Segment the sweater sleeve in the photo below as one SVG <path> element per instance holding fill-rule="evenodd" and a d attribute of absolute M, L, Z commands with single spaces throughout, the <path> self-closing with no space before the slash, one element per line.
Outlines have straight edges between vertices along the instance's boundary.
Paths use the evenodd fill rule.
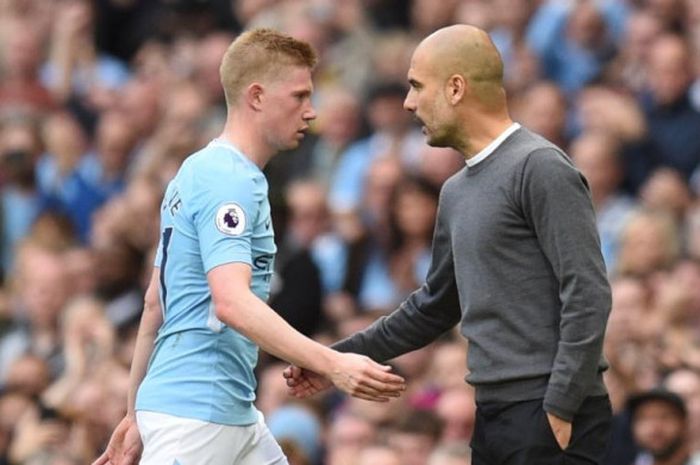
<path fill-rule="evenodd" d="M 441 213 L 444 209 L 441 201 L 433 240 L 431 265 L 425 282 L 422 287 L 415 291 L 392 314 L 380 318 L 364 330 L 336 343 L 331 347 L 342 352 L 353 352 L 366 355 L 375 360 L 382 362 L 425 346 L 456 325 L 461 320 L 461 311 L 455 278 L 449 229 Z"/>
<path fill-rule="evenodd" d="M 544 401 L 544 410 L 570 422 L 596 379 L 601 356 L 604 334 L 611 303 L 611 293 L 601 252 L 594 212 L 586 180 L 574 167 L 566 156 L 553 148 L 538 149 L 530 154 L 523 167 L 521 190 L 523 210 L 533 229 L 559 283 L 560 313 L 560 336 Z"/>

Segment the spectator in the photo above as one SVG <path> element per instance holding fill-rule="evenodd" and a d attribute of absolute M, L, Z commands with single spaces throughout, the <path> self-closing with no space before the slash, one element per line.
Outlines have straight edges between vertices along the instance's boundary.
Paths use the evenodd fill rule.
<path fill-rule="evenodd" d="M 642 393 L 630 399 L 629 406 L 632 416 L 632 428 L 635 440 L 642 450 L 635 460 L 634 465 L 648 464 L 653 465 L 680 465 L 697 463 L 697 458 L 691 458 L 687 420 L 687 409 L 682 399 L 675 394 L 664 390 L 650 390 Z"/>
<path fill-rule="evenodd" d="M 2 50 L 2 72 L 0 76 L 0 107 L 4 112 L 11 109 L 28 111 L 38 114 L 54 109 L 54 98 L 39 80 L 39 70 L 42 58 L 42 49 L 44 38 L 40 29 L 32 22 L 25 19 L 11 18 L 4 24 L 2 37 L 0 37 L 0 46 Z"/>
<path fill-rule="evenodd" d="M 690 439 L 691 451 L 700 451 L 700 371 L 682 368 L 671 372 L 665 379 L 663 385 L 670 391 L 680 396 L 683 400 L 688 410 L 689 434 Z"/>
<path fill-rule="evenodd" d="M 27 119 L 8 120 L 0 126 L 0 171 L 3 179 L 0 183 L 0 237 L 2 241 L 0 245 L 0 269 L 6 273 L 11 269 L 15 249 L 23 237 L 28 235 L 31 227 L 41 210 L 41 200 L 36 184 L 35 175 L 36 163 L 41 150 L 38 128 L 33 120 Z"/>
<path fill-rule="evenodd" d="M 541 8 L 531 24 L 528 42 L 540 59 L 545 77 L 554 81 L 569 95 L 573 95 L 585 85 L 598 78 L 604 67 L 615 55 L 615 31 L 610 16 L 615 13 L 610 8 L 612 2 L 603 2 L 608 8 L 609 18 L 597 3 L 586 1 L 573 4 L 570 10 L 565 10 L 554 2 L 550 2 Z M 549 27 L 542 27 L 545 21 L 550 22 Z"/>
<path fill-rule="evenodd" d="M 442 391 L 435 407 L 435 412 L 442 422 L 443 426 L 440 442 L 442 445 L 462 443 L 467 445 L 471 439 L 474 427 L 476 406 L 473 389 L 464 385 Z"/>
<path fill-rule="evenodd" d="M 306 335 L 314 334 L 324 323 L 321 307 L 322 299 L 322 279 L 321 272 L 313 255 L 314 242 L 328 230 L 328 217 L 324 200 L 324 191 L 317 183 L 300 181 L 291 185 L 287 191 L 287 201 L 289 205 L 289 221 L 287 227 L 286 240 L 280 245 L 280 249 L 275 261 L 276 273 L 278 281 L 277 289 L 273 290 L 270 302 L 272 307 L 296 329 Z"/>
<path fill-rule="evenodd" d="M 668 34 L 658 37 L 650 47 L 646 73 L 648 77 L 647 92 L 642 101 L 649 128 L 648 136 L 651 144 L 649 150 L 658 154 L 658 163 L 677 169 L 687 179 L 698 165 L 700 158 L 700 143 L 693 128 L 700 126 L 700 113 L 692 107 L 688 94 L 691 81 L 690 52 L 686 41 L 681 36 Z M 653 154 L 647 153 L 648 158 Z"/>
<path fill-rule="evenodd" d="M 397 158 L 405 167 L 417 164 L 417 148 L 422 145 L 422 135 L 412 126 L 410 114 L 403 110 L 402 106 L 406 91 L 405 85 L 397 83 L 382 83 L 372 89 L 367 100 L 367 113 L 372 132 L 370 136 L 353 144 L 342 155 L 332 181 L 332 188 L 329 194 L 331 210 L 336 211 L 345 211 L 357 208 L 361 200 L 361 195 L 369 167 L 376 158 L 383 156 Z"/>
<path fill-rule="evenodd" d="M 680 242 L 676 225 L 672 218 L 657 212 L 640 211 L 636 213 L 629 219 L 622 233 L 618 258 L 615 273 L 622 275 L 629 274 L 639 276 L 644 276 L 660 269 L 668 269 L 676 260 L 680 251 Z"/>
<path fill-rule="evenodd" d="M 439 418 L 433 413 L 429 411 L 413 410 L 406 410 L 389 428 L 387 435 L 388 444 L 396 449 L 400 457 L 400 463 L 404 465 L 422 465 L 426 463 L 430 454 L 439 441 L 443 426 Z"/>
<path fill-rule="evenodd" d="M 550 82 L 540 82 L 533 85 L 515 100 L 513 107 L 514 119 L 520 122 L 527 128 L 540 134 L 560 147 L 567 146 L 566 124 L 567 102 L 560 89 L 554 84 Z"/>
<path fill-rule="evenodd" d="M 366 419 L 356 414 L 349 412 L 343 412 L 331 420 L 328 431 L 326 457 L 325 462 L 328 465 L 342 465 L 351 464 L 353 459 L 366 447 L 373 442 L 376 434 L 376 426 Z"/>
<path fill-rule="evenodd" d="M 619 155 L 619 147 L 615 140 L 605 133 L 599 132 L 592 132 L 583 134 L 571 143 L 570 151 L 573 161 L 586 178 L 590 187 L 601 243 L 601 248 L 608 271 L 614 270 L 618 251 L 621 233 L 635 208 L 634 200 L 620 191 L 623 173 L 623 169 Z"/>

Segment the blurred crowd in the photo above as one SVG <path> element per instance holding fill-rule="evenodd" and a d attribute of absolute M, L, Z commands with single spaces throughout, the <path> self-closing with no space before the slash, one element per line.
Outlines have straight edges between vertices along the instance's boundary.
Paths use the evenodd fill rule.
<path fill-rule="evenodd" d="M 700 0 L 0 0 L 0 465 L 84 465 L 97 456 L 125 411 L 129 367 L 144 291 L 158 237 L 159 205 L 165 186 L 185 158 L 219 134 L 226 114 L 219 76 L 219 60 L 236 33 L 251 26 L 271 26 L 312 43 L 322 58 L 315 74 L 317 121 L 299 149 L 277 156 L 267 168 L 278 249 L 270 304 L 299 330 L 329 344 L 361 328 L 392 309 L 424 280 L 430 260 L 430 244 L 441 183 L 465 165 L 461 155 L 449 149 L 427 147 L 409 112 L 402 110 L 410 54 L 419 40 L 437 28 L 454 23 L 470 23 L 489 30 L 505 61 L 505 80 L 514 119 L 564 148 L 589 181 L 614 299 L 604 352 L 611 364 L 606 376 L 616 417 L 609 465 L 679 463 L 658 461 L 671 449 L 678 456 L 700 454 L 700 43 Z M 410 384 L 403 398 L 377 405 L 331 393 L 300 402 L 286 396 L 281 361 L 260 357 L 258 405 L 294 465 L 468 465 L 474 417 L 473 393 L 465 383 L 466 343 L 454 332 L 428 347 L 391 361 Z M 678 395 L 646 398 L 646 403 L 629 403 L 629 398 L 661 387 Z"/>

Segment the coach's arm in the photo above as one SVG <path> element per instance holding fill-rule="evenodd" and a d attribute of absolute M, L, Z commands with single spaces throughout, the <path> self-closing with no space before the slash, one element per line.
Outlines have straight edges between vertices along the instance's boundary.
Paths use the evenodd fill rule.
<path fill-rule="evenodd" d="M 227 325 L 249 338 L 265 351 L 298 366 L 310 369 L 326 377 L 337 387 L 347 393 L 363 399 L 377 401 L 387 401 L 391 397 L 398 397 L 405 387 L 403 378 L 388 372 L 391 367 L 381 365 L 362 355 L 340 353 L 314 341 L 299 333 L 262 300 L 253 293 L 250 288 L 252 273 L 250 264 L 233 262 L 215 267 L 207 275 L 217 318 Z"/>

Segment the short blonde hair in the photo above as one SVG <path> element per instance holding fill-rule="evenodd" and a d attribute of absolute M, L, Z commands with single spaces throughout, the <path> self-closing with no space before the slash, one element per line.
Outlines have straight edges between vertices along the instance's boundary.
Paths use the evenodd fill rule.
<path fill-rule="evenodd" d="M 313 68 L 317 62 L 317 56 L 313 49 L 308 43 L 298 40 L 274 30 L 265 28 L 258 28 L 243 33 L 231 43 L 224 56 L 220 68 L 220 76 L 228 107 L 234 106 L 244 88 L 254 81 L 268 79 L 280 73 L 281 68 L 288 66 L 299 66 Z"/>

